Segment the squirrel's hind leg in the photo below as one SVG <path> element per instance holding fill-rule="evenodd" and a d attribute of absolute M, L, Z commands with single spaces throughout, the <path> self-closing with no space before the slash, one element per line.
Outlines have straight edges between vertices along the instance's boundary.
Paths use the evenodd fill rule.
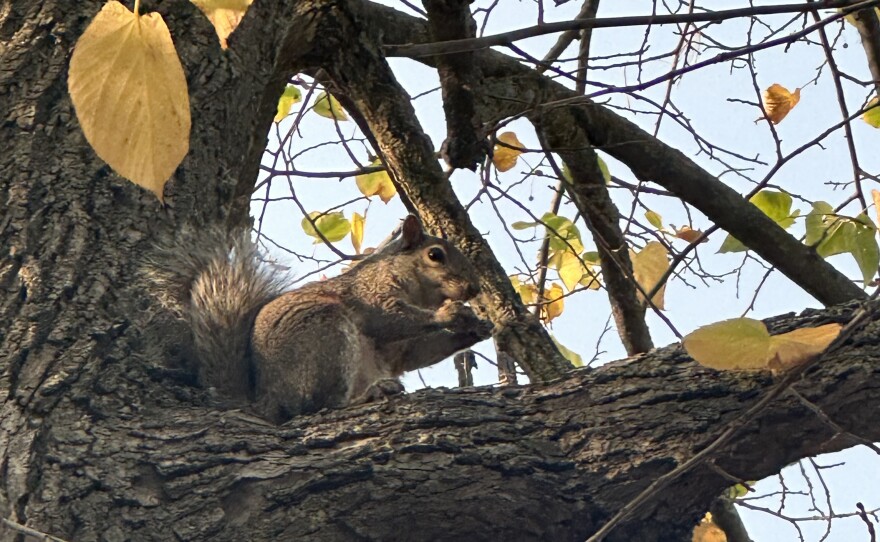
<path fill-rule="evenodd" d="M 315 412 L 324 408 L 342 407 L 347 403 L 355 362 L 362 357 L 362 346 L 357 327 L 351 320 L 345 307 L 337 303 L 305 304 L 282 296 L 263 308 L 257 320 L 252 340 L 257 408 L 260 413 L 275 423 L 281 423 L 297 415 Z M 269 324 L 261 327 L 261 321 L 264 317 Z"/>

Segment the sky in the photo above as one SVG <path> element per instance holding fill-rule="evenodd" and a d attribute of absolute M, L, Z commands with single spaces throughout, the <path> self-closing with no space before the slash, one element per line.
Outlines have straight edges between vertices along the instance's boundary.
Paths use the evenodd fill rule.
<path fill-rule="evenodd" d="M 660 124 L 659 139 L 678 149 L 742 194 L 750 190 L 776 160 L 775 140 L 756 107 L 743 101 L 757 102 L 758 92 L 776 82 L 792 90 L 802 86 L 800 102 L 777 128 L 783 154 L 793 151 L 841 119 L 834 86 L 820 46 L 814 42 L 774 48 L 757 53 L 751 67 L 757 72 L 757 92 L 745 61 L 713 65 L 685 76 L 671 87 L 671 97 L 700 136 L 720 148 L 765 161 L 766 166 L 716 152 L 727 164 L 713 160 L 695 143 L 694 136 L 667 116 Z M 719 232 L 697 250 L 704 270 L 720 278 L 702 281 L 691 273 L 668 283 L 665 314 L 682 335 L 715 321 L 746 315 L 757 319 L 822 306 L 776 271 L 764 280 L 765 268 L 757 260 L 744 261 L 744 254 L 716 254 L 726 234 Z M 817 510 L 851 513 L 859 499 L 869 509 L 880 506 L 877 488 L 878 457 L 863 448 L 814 459 L 828 486 L 829 500 L 811 463 L 788 467 L 781 477 L 789 491 L 783 512 L 799 517 L 819 516 Z M 805 216 L 814 201 L 824 200 L 836 206 L 852 191 L 827 184 L 852 181 L 849 151 L 840 130 L 780 169 L 771 182 L 794 195 L 794 208 Z M 667 73 L 672 66 L 669 58 L 646 63 L 640 75 L 635 67 L 612 67 L 622 59 L 607 57 L 648 44 L 647 57 L 671 51 L 679 40 L 674 27 L 596 29 L 590 51 L 595 60 L 588 79 L 605 85 L 624 86 Z M 599 364 L 626 356 L 613 328 L 608 329 L 609 306 L 604 291 L 590 291 L 566 299 L 565 313 L 552 322 L 551 332 L 562 344 Z M 310 148 L 318 142 L 338 139 L 334 122 L 307 112 L 297 134 L 288 139 L 287 150 L 297 169 L 305 171 L 346 171 L 357 167 L 339 144 Z M 436 71 L 406 59 L 391 59 L 392 68 L 413 99 L 418 116 L 437 149 L 446 135 Z M 262 232 L 299 253 L 330 262 L 332 255 L 325 247 L 314 246 L 299 226 L 303 214 L 291 201 L 253 204 L 254 216 L 263 216 Z M 496 214 L 512 222 L 533 220 L 516 206 L 499 200 L 497 212 L 485 197 L 471 209 L 471 217 L 511 275 L 524 265 Z M 508 189 L 539 216 L 549 209 L 551 179 L 528 175 L 541 157 L 525 154 L 511 171 L 493 175 L 493 182 Z M 352 179 L 309 179 L 293 178 L 297 196 L 307 211 L 323 210 L 359 197 Z M 749 28 L 748 20 L 734 20 L 710 27 L 695 39 L 689 61 L 701 61 L 744 44 Z M 386 205 L 376 198 L 372 202 L 357 201 L 343 208 L 347 217 L 353 212 L 368 213 L 364 246 L 376 246 L 406 213 L 397 197 Z M 870 79 L 857 33 L 849 26 L 831 25 L 828 31 L 840 69 L 862 80 Z M 532 25 L 537 21 L 537 2 L 530 0 L 499 0 L 484 26 L 487 35 Z M 835 520 L 829 534 L 824 521 L 800 522 L 802 540 L 868 540 L 865 525 L 855 518 Z M 765 512 L 740 509 L 753 540 L 800 540 L 792 525 Z M 677 200 L 647 196 L 641 201 L 663 216 L 663 223 L 704 229 L 712 223 L 693 208 L 689 214 Z M 873 173 L 880 172 L 880 132 L 857 119 L 852 125 L 862 168 Z M 626 94 L 612 94 L 598 99 L 650 132 L 655 130 L 656 115 L 636 114 L 621 107 L 652 112 L 652 106 Z M 408 390 L 429 386 L 456 386 L 457 378 L 450 360 L 403 378 Z M 652 4 L 645 0 L 601 3 L 599 17 L 649 14 Z M 460 201 L 469 202 L 482 186 L 478 175 L 458 170 L 451 179 Z M 270 253 L 297 277 L 313 271 L 318 264 L 275 249 Z M 677 341 L 675 333 L 653 314 L 647 317 L 655 344 L 660 346 Z M 546 21 L 570 20 L 581 6 L 572 1 L 561 6 L 544 3 Z M 540 58 L 556 40 L 556 34 L 517 42 L 517 46 Z M 540 147 L 528 123 L 520 120 L 507 125 L 528 149 Z M 850 113 L 858 108 L 869 94 L 861 87 L 846 80 L 843 85 Z M 474 382 L 487 385 L 497 382 L 495 367 L 480 359 Z M 861 276 L 849 254 L 830 258 L 836 267 L 856 280 Z M 632 183 L 636 180 L 624 165 L 601 153 L 614 176 Z M 612 195 L 622 214 L 630 214 L 632 203 L 627 191 L 612 188 Z M 270 149 L 291 129 L 292 116 L 272 129 Z M 752 496 L 779 492 L 779 478 L 758 483 Z M 270 196 L 281 199 L 290 193 L 286 180 L 275 178 Z M 368 163 L 366 142 L 352 142 L 350 149 L 363 166 Z M 638 94 L 662 102 L 668 87 L 663 83 Z M 779 510 L 778 495 L 748 501 L 754 505 Z M 519 245 L 527 264 L 533 264 L 538 242 Z M 712 0 L 712 10 L 746 7 L 749 3 Z M 338 124 L 342 135 L 359 137 L 353 122 Z M 769 34 L 767 27 L 755 24 L 751 29 L 756 40 Z M 491 342 L 479 345 L 477 351 L 494 360 Z M 782 15 L 765 19 L 769 26 L 779 25 L 792 16 Z M 806 489 L 812 483 L 817 501 L 795 494 Z M 799 237 L 805 229 L 802 218 L 789 230 Z M 801 28 L 800 19 L 777 34 L 782 36 Z M 573 206 L 566 205 L 559 214 L 574 218 Z M 388 0 L 388 4 L 412 14 L 400 1 Z M 645 224 L 644 209 L 636 209 L 633 217 Z M 353 252 L 347 238 L 338 244 L 343 251 Z M 589 234 L 580 222 L 582 236 L 589 251 Z M 532 231 L 520 231 L 517 239 L 530 239 Z M 478 0 L 472 6 L 484 9 L 492 3 Z M 852 206 L 841 211 L 852 216 L 859 210 Z M 683 249 L 685 242 L 672 240 L 673 247 Z M 842 462 L 846 465 L 829 469 L 821 467 Z M 340 266 L 323 272 L 332 276 Z"/>

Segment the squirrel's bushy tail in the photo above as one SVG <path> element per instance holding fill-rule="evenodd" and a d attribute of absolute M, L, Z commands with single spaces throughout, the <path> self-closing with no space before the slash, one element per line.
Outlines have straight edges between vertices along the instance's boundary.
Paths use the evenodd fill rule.
<path fill-rule="evenodd" d="M 246 399 L 251 388 L 250 381 L 249 352 L 250 336 L 256 316 L 262 306 L 279 295 L 284 289 L 286 281 L 283 273 L 275 273 L 259 260 L 256 246 L 250 238 L 249 232 L 231 234 L 218 230 L 203 231 L 179 234 L 173 241 L 156 247 L 156 255 L 148 261 L 147 269 L 157 300 L 177 316 L 187 321 L 192 331 L 200 384 L 208 388 L 214 388 L 226 398 Z"/>

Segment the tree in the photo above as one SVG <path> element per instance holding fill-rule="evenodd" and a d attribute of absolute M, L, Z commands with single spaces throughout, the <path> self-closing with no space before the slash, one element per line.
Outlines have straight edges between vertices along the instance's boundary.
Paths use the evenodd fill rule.
<path fill-rule="evenodd" d="M 363 0 L 261 0 L 251 6 L 224 53 L 209 22 L 192 3 L 180 0 L 150 3 L 169 25 L 188 79 L 193 123 L 189 152 L 166 189 L 164 207 L 153 195 L 122 180 L 87 146 L 65 87 L 71 50 L 102 2 L 11 1 L 0 10 L 2 116 L 0 298 L 0 424 L 0 513 L 5 519 L 71 540 L 467 539 L 586 540 L 621 510 L 633 509 L 608 535 L 607 540 L 686 540 L 713 500 L 735 482 L 765 478 L 798 459 L 880 438 L 866 413 L 879 406 L 875 303 L 860 304 L 866 293 L 756 206 L 687 157 L 616 113 L 547 76 L 552 58 L 535 69 L 473 41 L 463 50 L 441 42 L 474 36 L 467 2 L 426 0 L 427 21 Z M 174 362 L 186 357 L 184 330 L 161 317 L 138 270 L 156 241 L 183 227 L 243 227 L 279 96 L 295 74 L 306 74 L 325 86 L 353 116 L 399 189 L 405 204 L 433 230 L 445 232 L 478 264 L 483 288 L 478 308 L 496 324 L 499 352 L 515 360 L 537 386 L 426 392 L 386 403 L 319 413 L 277 428 L 242 412 L 224 410 Z M 640 296 L 654 298 L 635 284 L 625 236 L 594 151 L 597 147 L 626 165 L 641 182 L 657 184 L 700 212 L 825 305 L 847 305 L 770 322 L 774 332 L 827 322 L 856 323 L 845 330 L 846 343 L 805 367 L 797 382 L 765 373 L 720 373 L 698 366 L 677 346 L 654 350 Z M 406 54 L 439 70 L 449 137 L 442 153 L 449 163 L 468 168 L 484 160 L 486 134 L 478 130 L 516 115 L 532 122 L 547 156 L 562 159 L 571 180 L 561 186 L 591 227 L 619 335 L 635 361 L 571 372 L 537 318 L 522 303 L 497 259 L 459 201 L 386 58 Z M 878 77 L 875 2 L 817 2 L 784 9 L 791 13 L 843 6 L 855 14 L 876 85 Z M 570 44 L 580 30 L 602 25 L 588 0 L 583 17 L 563 29 Z M 871 175 L 855 166 L 856 215 L 868 208 L 859 183 Z M 785 39 L 818 38 L 827 21 Z M 636 508 L 634 499 L 657 479 L 664 483 Z M 718 14 L 676 15 L 679 22 L 718 20 Z M 581 74 L 589 58 L 588 31 L 581 36 Z M 845 111 L 841 129 L 863 111 Z M 760 17 L 767 12 L 752 7 L 738 16 Z M 515 47 L 514 35 L 495 41 Z M 736 428 L 736 439 L 718 439 Z"/>

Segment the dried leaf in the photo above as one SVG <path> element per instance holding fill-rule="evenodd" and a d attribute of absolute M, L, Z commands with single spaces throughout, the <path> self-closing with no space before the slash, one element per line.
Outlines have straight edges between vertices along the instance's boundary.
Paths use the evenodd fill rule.
<path fill-rule="evenodd" d="M 787 333 L 771 337 L 769 368 L 787 370 L 807 362 L 825 350 L 832 341 L 838 336 L 842 326 L 835 323 L 810 328 L 797 329 Z"/>
<path fill-rule="evenodd" d="M 800 89 L 791 92 L 780 84 L 775 83 L 764 91 L 763 96 L 764 108 L 768 119 L 775 124 L 779 124 L 786 116 L 797 104 L 800 98 Z"/>
<path fill-rule="evenodd" d="M 70 62 L 68 86 L 79 122 L 88 141 L 99 157 L 110 165 L 118 174 L 151 191 L 161 200 L 164 185 L 188 152 L 191 123 L 186 79 L 167 27 L 158 12 L 137 16 L 119 2 L 109 1 L 91 22 L 77 43 Z"/>
<path fill-rule="evenodd" d="M 690 227 L 685 225 L 675 230 L 675 237 L 682 239 L 690 243 L 694 242 L 701 236 L 703 232 L 699 230 L 695 230 Z M 700 242 L 705 243 L 709 239 L 704 239 Z"/>
<path fill-rule="evenodd" d="M 518 156 L 523 152 L 520 149 L 525 146 L 517 139 L 515 132 L 505 132 L 497 136 L 497 140 L 512 147 L 496 144 L 493 153 L 493 163 L 498 171 L 503 172 L 507 171 L 513 168 L 518 160 Z"/>
<path fill-rule="evenodd" d="M 555 318 L 562 314 L 564 310 L 564 294 L 561 286 L 555 283 L 553 283 L 549 289 L 544 292 L 545 303 L 542 308 L 542 318 L 546 323 L 550 323 Z"/>

